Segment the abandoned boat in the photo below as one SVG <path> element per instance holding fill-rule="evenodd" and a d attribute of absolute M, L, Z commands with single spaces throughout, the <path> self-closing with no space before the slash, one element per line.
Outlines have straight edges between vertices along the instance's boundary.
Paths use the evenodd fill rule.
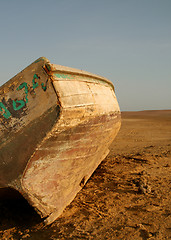
<path fill-rule="evenodd" d="M 115 94 L 113 84 L 105 78 L 80 70 L 53 64 L 50 63 L 48 59 L 41 57 L 2 86 L 0 88 L 0 188 L 13 188 L 20 192 L 27 200 L 45 220 L 47 224 L 52 223 L 63 211 L 66 206 L 70 203 L 85 184 L 97 167 L 109 152 L 109 147 L 117 134 L 121 125 L 120 116 L 120 109 Z"/>

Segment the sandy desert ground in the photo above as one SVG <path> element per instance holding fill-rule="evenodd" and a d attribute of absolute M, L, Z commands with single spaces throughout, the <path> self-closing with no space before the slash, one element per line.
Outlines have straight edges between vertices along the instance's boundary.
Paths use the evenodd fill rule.
<path fill-rule="evenodd" d="M 27 203 L 23 198 L 16 198 L 15 200 L 0 198 L 0 239 L 24 239 L 39 240 L 62 239 L 72 240 L 79 239 L 95 239 L 138 240 L 155 239 L 160 240 L 167 239 L 171 239 L 171 196 L 170 192 L 171 160 L 171 109 L 164 111 L 122 112 L 122 126 L 118 135 L 112 145 L 108 156 L 101 164 L 94 173 L 85 186 L 78 194 L 72 203 L 66 209 L 62 215 L 51 226 L 45 226 L 36 212 Z"/>

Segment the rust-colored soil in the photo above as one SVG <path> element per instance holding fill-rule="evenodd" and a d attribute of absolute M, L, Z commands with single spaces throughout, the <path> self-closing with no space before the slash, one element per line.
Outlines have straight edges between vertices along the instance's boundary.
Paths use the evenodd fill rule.
<path fill-rule="evenodd" d="M 7 200 L 1 197 L 0 204 L 0 239 L 30 239 L 34 240 L 67 239 L 113 239 L 122 240 L 171 239 L 171 196 L 170 192 L 171 160 L 171 110 L 169 111 L 158 111 L 126 112 L 122 113 L 122 127 L 117 137 L 111 147 L 111 152 L 94 173 L 85 186 L 78 194 L 74 201 L 69 205 L 61 216 L 50 226 L 44 226 L 40 218 L 24 199 Z"/>

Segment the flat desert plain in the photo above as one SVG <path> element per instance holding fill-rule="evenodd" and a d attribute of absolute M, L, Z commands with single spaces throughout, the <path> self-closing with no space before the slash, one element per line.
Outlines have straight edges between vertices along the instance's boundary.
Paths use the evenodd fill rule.
<path fill-rule="evenodd" d="M 171 160 L 171 110 L 165 111 L 122 112 L 122 125 L 119 133 L 111 146 L 109 154 L 96 170 L 85 186 L 77 195 L 73 202 L 67 207 L 63 213 L 54 223 L 49 226 L 45 226 L 40 218 L 33 208 L 29 206 L 23 198 L 9 199 L 0 199 L 0 239 L 28 239 L 37 240 L 60 239 L 113 239 L 122 240 L 171 239 L 171 196 L 170 192 Z"/>

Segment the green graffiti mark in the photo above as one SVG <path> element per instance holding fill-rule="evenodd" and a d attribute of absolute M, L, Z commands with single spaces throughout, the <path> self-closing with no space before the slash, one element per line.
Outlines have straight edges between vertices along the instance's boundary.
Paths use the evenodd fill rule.
<path fill-rule="evenodd" d="M 19 110 L 23 107 L 25 106 L 25 102 L 22 100 L 18 100 L 14 101 L 13 99 L 13 108 L 15 111 Z M 16 103 L 19 103 L 20 105 L 18 107 Z"/>
<path fill-rule="evenodd" d="M 24 107 L 27 102 L 28 104 L 28 86 L 26 82 L 23 82 L 22 85 L 21 83 L 17 89 L 18 91 L 24 88 L 25 90 L 25 94 L 26 94 L 25 98 L 25 102 L 22 100 L 18 100 L 14 101 L 13 99 L 13 108 L 15 111 L 19 110 Z"/>
<path fill-rule="evenodd" d="M 72 79 L 71 75 L 65 74 L 54 73 L 55 76 L 59 78 L 70 79 Z"/>
<path fill-rule="evenodd" d="M 36 63 L 42 61 L 46 61 L 47 59 L 45 57 L 41 57 L 35 61 L 33 62 Z"/>
<path fill-rule="evenodd" d="M 29 88 L 27 83 L 25 82 L 24 82 L 19 85 L 19 86 L 16 90 L 18 91 L 23 89 L 24 87 L 25 96 L 25 100 L 14 100 L 12 101 L 13 107 L 14 110 L 17 111 L 24 107 L 28 102 L 28 96 Z M 10 112 L 1 101 L 0 104 L 0 112 L 7 120 L 12 114 Z M 32 88 L 34 89 L 38 87 L 40 83 L 36 82 L 36 78 L 38 80 L 41 78 L 36 74 L 34 74 L 32 81 Z M 46 82 L 47 83 L 41 83 L 41 86 L 44 91 L 48 90 L 47 89 L 47 84 L 48 78 Z M 41 60 L 43 60 L 42 58 Z"/>
<path fill-rule="evenodd" d="M 34 74 L 32 82 L 33 84 L 32 88 L 33 87 L 34 90 L 37 86 L 38 88 L 38 83 L 35 82 L 35 79 L 39 79 L 40 78 L 36 75 L 38 74 Z"/>
<path fill-rule="evenodd" d="M 41 83 L 42 88 L 45 92 L 47 88 L 47 86 L 44 86 L 44 83 Z"/>
<path fill-rule="evenodd" d="M 2 102 L 0 102 L 0 112 L 3 112 L 3 108 L 5 112 L 6 113 L 1 114 L 7 119 L 11 116 L 11 114 L 7 108 L 6 108 Z"/>
<path fill-rule="evenodd" d="M 25 92 L 26 96 L 25 97 L 26 103 L 28 103 L 28 86 L 26 82 L 24 82 L 21 84 L 20 85 L 17 89 L 18 90 L 22 90 L 20 89 L 25 88 Z"/>

